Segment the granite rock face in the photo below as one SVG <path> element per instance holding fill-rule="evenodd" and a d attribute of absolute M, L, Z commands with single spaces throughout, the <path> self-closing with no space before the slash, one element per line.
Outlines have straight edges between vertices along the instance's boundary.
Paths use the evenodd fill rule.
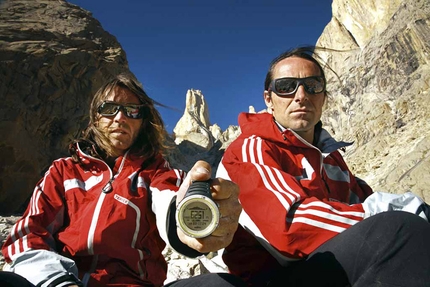
<path fill-rule="evenodd" d="M 327 68 L 326 72 L 330 82 L 327 88 L 330 94 L 326 110 L 323 114 L 323 122 L 336 138 L 355 142 L 346 154 L 346 159 L 353 171 L 367 182 L 376 190 L 399 193 L 410 190 L 430 202 L 430 105 L 426 104 L 429 97 L 430 75 L 430 2 L 426 0 L 388 1 L 347 1 L 334 0 L 333 5 L 333 17 L 319 39 L 317 45 L 339 51 L 328 51 L 319 53 L 329 66 L 337 73 L 338 77 Z"/>
<path fill-rule="evenodd" d="M 184 113 L 173 130 L 174 134 L 172 139 L 167 139 L 170 141 L 170 145 L 174 147 L 168 154 L 168 159 L 173 166 L 186 170 L 189 170 L 197 160 L 204 160 L 211 164 L 212 170 L 212 174 L 215 175 L 217 167 L 226 147 L 240 134 L 240 127 L 231 125 L 224 131 L 216 124 L 210 124 L 208 107 L 203 94 L 200 90 L 189 89 L 186 94 L 185 109 Z"/>
<path fill-rule="evenodd" d="M 55 158 L 65 155 L 68 143 L 87 122 L 87 117 L 89 102 L 93 94 L 107 78 L 117 73 L 129 70 L 125 54 L 115 37 L 106 32 L 91 14 L 77 6 L 64 1 L 39 0 L 35 1 L 19 0 L 2 0 L 0 4 L 0 98 L 2 102 L 0 106 L 0 131 L 2 135 L 0 142 L 0 214 L 9 214 L 17 211 L 30 195 L 37 181 L 41 178 L 43 172 Z"/>
<path fill-rule="evenodd" d="M 208 150 L 214 145 L 214 139 L 211 132 L 209 130 L 210 123 L 209 118 L 209 113 L 207 105 L 203 95 L 200 90 L 191 89 L 187 91 L 186 98 L 186 106 L 185 111 L 173 130 L 175 138 L 175 142 L 177 145 L 184 141 L 192 142 L 206 150 Z"/>

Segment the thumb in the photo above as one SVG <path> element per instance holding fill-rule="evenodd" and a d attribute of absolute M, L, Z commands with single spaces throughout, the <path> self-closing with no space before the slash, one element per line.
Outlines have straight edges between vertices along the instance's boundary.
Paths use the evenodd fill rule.
<path fill-rule="evenodd" d="M 211 178 L 211 167 L 207 162 L 203 161 L 197 161 L 195 165 L 193 167 L 188 174 L 190 177 L 192 182 L 193 181 L 203 181 L 207 180 Z"/>
<path fill-rule="evenodd" d="M 211 178 L 211 167 L 207 162 L 203 161 L 198 161 L 188 173 L 177 194 L 176 204 L 178 204 L 184 197 L 186 192 L 193 181 L 203 181 L 207 180 Z"/>

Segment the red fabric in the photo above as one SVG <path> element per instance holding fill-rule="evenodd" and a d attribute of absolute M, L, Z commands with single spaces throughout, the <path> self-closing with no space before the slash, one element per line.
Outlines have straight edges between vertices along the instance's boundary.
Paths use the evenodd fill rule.
<path fill-rule="evenodd" d="M 155 215 L 151 209 L 151 198 L 147 186 L 155 187 L 159 190 L 177 191 L 179 184 L 183 178 L 178 177 L 182 172 L 171 170 L 166 161 L 160 156 L 145 170 L 139 170 L 143 160 L 126 158 L 121 168 L 122 157 L 117 159 L 113 172 L 104 162 L 81 154 L 85 161 L 85 166 L 74 163 L 71 158 L 63 158 L 55 161 L 37 185 L 25 214 L 16 224 L 2 249 L 7 263 L 16 255 L 29 249 L 41 249 L 52 250 L 74 260 L 78 266 L 80 278 L 92 268 L 93 260 L 98 262 L 89 279 L 88 286 L 112 286 L 118 283 L 140 286 L 147 284 L 161 286 L 166 277 L 167 265 L 161 253 L 165 245 L 156 228 Z M 118 174 L 112 182 L 112 190 L 105 194 L 101 190 L 118 171 Z M 141 179 L 132 187 L 132 180 L 136 175 Z"/>
<path fill-rule="evenodd" d="M 350 192 L 352 192 L 362 201 L 373 192 L 363 181 L 358 182 L 349 170 L 342 157 L 337 150 L 325 156 L 317 149 L 300 138 L 291 130 L 280 131 L 271 114 L 241 114 L 238 119 L 242 133 L 227 149 L 221 162 L 218 175 L 222 177 L 224 168 L 224 175 L 240 186 L 240 201 L 243 207 L 243 212 L 249 216 L 251 225 L 241 218 L 241 223 L 261 240 L 269 242 L 277 254 L 288 259 L 300 259 L 305 257 L 329 239 L 363 219 L 364 211 L 361 204 L 349 204 Z M 279 264 L 253 236 L 240 227 L 231 245 L 227 247 L 223 258 L 231 273 L 239 275 L 250 282 L 257 282 L 259 276 L 271 269 L 277 268 Z"/>

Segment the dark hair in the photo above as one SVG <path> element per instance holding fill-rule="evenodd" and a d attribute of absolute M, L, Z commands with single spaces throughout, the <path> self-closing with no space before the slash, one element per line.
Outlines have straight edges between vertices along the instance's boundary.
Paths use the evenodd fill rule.
<path fill-rule="evenodd" d="M 96 92 L 92 100 L 89 111 L 90 120 L 87 128 L 82 133 L 82 137 L 75 139 L 69 147 L 69 152 L 76 161 L 80 161 L 76 153 L 76 149 L 74 143 L 82 143 L 88 153 L 96 157 L 103 158 L 113 155 L 110 141 L 105 135 L 97 126 L 99 115 L 97 110 L 100 104 L 113 92 L 116 87 L 124 88 L 129 90 L 139 98 L 140 102 L 146 106 L 146 115 L 141 126 L 139 134 L 130 149 L 130 153 L 137 156 L 144 157 L 149 159 L 163 152 L 165 148 L 164 142 L 167 134 L 161 116 L 154 106 L 154 102 L 146 93 L 132 74 L 119 74 L 108 81 Z"/>
<path fill-rule="evenodd" d="M 264 89 L 268 91 L 270 83 L 273 79 L 273 71 L 276 64 L 285 59 L 291 57 L 297 57 L 305 59 L 310 61 L 316 64 L 320 71 L 321 75 L 324 79 L 326 81 L 324 70 L 319 62 L 315 57 L 322 59 L 314 52 L 319 47 L 311 46 L 305 46 L 301 47 L 297 47 L 286 51 L 281 54 L 274 59 L 273 59 L 271 63 L 265 79 L 264 85 Z"/>

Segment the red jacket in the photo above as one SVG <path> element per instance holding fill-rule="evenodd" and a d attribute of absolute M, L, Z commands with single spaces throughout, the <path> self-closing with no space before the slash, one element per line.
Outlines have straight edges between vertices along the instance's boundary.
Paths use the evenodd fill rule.
<path fill-rule="evenodd" d="M 166 277 L 167 266 L 162 254 L 165 243 L 160 236 L 167 240 L 166 217 L 169 205 L 185 176 L 184 172 L 171 169 L 168 163 L 160 156 L 151 164 L 142 170 L 143 159 L 125 155 L 117 159 L 112 171 L 105 162 L 89 156 L 80 151 L 80 156 L 84 162 L 83 166 L 73 162 L 71 158 L 63 158 L 55 161 L 37 185 L 25 214 L 14 226 L 2 250 L 11 270 L 24 276 L 35 285 L 64 274 L 78 270 L 81 281 L 88 286 L 109 286 L 118 283 L 129 286 L 161 286 Z"/>
<path fill-rule="evenodd" d="M 317 126 L 316 130 L 319 135 L 318 148 L 308 143 L 290 129 L 282 130 L 273 119 L 271 114 L 244 114 L 239 115 L 239 122 L 242 134 L 228 147 L 217 171 L 217 176 L 229 179 L 238 184 L 240 188 L 240 199 L 243 209 L 240 219 L 240 226 L 230 246 L 226 248 L 223 258 L 231 273 L 239 275 L 252 284 L 259 285 L 258 279 L 264 274 L 292 261 L 304 258 L 326 241 L 363 219 L 365 215 L 361 202 L 372 193 L 371 188 L 361 180 L 355 178 L 348 168 L 338 150 L 350 144 L 335 141 L 326 131 Z"/>

